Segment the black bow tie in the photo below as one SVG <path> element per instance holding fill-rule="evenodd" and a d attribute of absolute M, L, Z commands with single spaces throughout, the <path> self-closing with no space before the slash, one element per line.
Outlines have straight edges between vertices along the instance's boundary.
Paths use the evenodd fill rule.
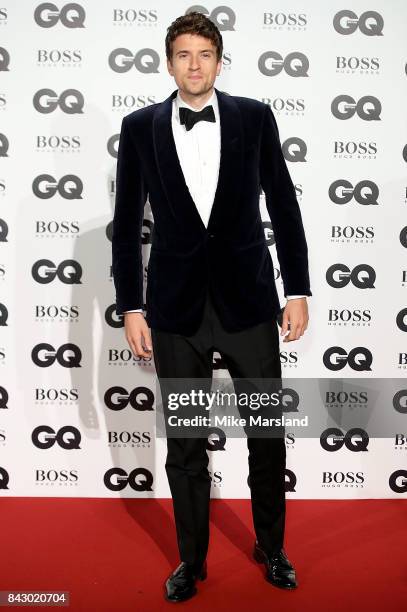
<path fill-rule="evenodd" d="M 179 116 L 181 124 L 185 124 L 186 130 L 190 130 L 196 123 L 202 120 L 212 122 L 216 122 L 214 111 L 212 105 L 208 105 L 200 111 L 194 111 L 186 107 L 179 107 Z"/>

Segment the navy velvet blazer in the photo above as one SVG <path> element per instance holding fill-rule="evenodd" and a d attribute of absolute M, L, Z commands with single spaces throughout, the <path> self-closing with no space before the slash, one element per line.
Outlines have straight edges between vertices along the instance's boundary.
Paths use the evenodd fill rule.
<path fill-rule="evenodd" d="M 207 228 L 202 220 L 188 189 L 177 154 L 171 126 L 172 105 L 177 89 L 164 101 L 133 112 L 123 118 L 119 144 L 116 183 L 116 197 L 112 233 L 112 271 L 116 294 L 116 310 L 119 315 L 126 310 L 144 307 L 143 295 L 142 230 L 144 207 L 148 196 L 154 220 L 147 274 L 146 303 L 146 320 L 150 328 L 188 335 L 196 332 L 202 319 L 206 293 L 210 291 L 220 320 L 227 332 L 239 331 L 275 317 L 280 309 L 272 259 L 267 245 L 259 207 L 259 196 L 263 188 L 273 229 L 285 296 L 296 294 L 311 295 L 308 265 L 308 252 L 301 215 L 294 188 L 282 153 L 276 121 L 269 106 L 251 98 L 228 95 L 215 88 L 218 99 L 221 129 L 221 152 L 218 184 Z"/>

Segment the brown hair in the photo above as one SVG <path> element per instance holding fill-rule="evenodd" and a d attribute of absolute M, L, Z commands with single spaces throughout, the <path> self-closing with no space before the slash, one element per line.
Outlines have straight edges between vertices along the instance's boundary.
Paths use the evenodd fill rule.
<path fill-rule="evenodd" d="M 167 34 L 165 40 L 166 55 L 169 61 L 172 61 L 173 41 L 179 36 L 186 33 L 199 35 L 212 41 L 216 49 L 217 57 L 217 62 L 222 58 L 223 48 L 223 41 L 219 30 L 213 22 L 202 13 L 196 11 L 192 11 L 175 19 L 167 29 Z"/>

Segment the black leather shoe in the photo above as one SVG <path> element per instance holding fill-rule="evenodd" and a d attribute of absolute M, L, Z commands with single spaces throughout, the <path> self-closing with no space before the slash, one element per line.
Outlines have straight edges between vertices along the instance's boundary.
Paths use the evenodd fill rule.
<path fill-rule="evenodd" d="M 265 565 L 266 571 L 266 580 L 278 587 L 286 589 L 295 589 L 298 585 L 296 578 L 295 571 L 292 565 L 288 559 L 283 548 L 279 551 L 267 555 L 266 552 L 262 550 L 257 541 L 256 542 L 254 548 L 253 556 L 256 561 Z"/>
<path fill-rule="evenodd" d="M 165 600 L 172 602 L 180 602 L 189 599 L 198 592 L 195 585 L 197 579 L 202 581 L 206 579 L 207 575 L 207 563 L 206 559 L 198 571 L 192 564 L 185 562 L 181 562 L 179 565 L 168 578 L 165 583 Z"/>

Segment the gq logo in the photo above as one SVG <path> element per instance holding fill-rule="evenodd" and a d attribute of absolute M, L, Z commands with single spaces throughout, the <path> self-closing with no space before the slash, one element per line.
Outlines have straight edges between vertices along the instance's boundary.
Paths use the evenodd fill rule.
<path fill-rule="evenodd" d="M 396 392 L 393 398 L 393 408 L 398 412 L 402 414 L 407 414 L 407 389 L 403 389 L 397 392 Z M 0 393 L 1 391 L 1 386 L 0 388 Z M 0 406 L 1 408 L 1 403 Z"/>
<path fill-rule="evenodd" d="M 80 349 L 77 345 L 70 343 L 65 343 L 56 349 L 51 345 L 47 343 L 38 343 L 32 350 L 31 355 L 33 363 L 41 368 L 49 367 L 57 361 L 62 367 L 70 368 L 77 367 L 81 367 L 80 361 L 82 356 Z"/>
<path fill-rule="evenodd" d="M 59 95 L 53 90 L 49 88 L 44 88 L 39 90 L 34 94 L 33 101 L 34 108 L 41 114 L 49 114 L 56 110 L 59 107 L 63 113 L 72 115 L 77 114 L 83 114 L 84 98 L 82 93 L 75 89 L 66 89 Z"/>
<path fill-rule="evenodd" d="M 8 310 L 6 306 L 2 303 L 0 301 L 0 326 L 7 326 L 8 314 Z"/>
<path fill-rule="evenodd" d="M 338 179 L 331 184 L 328 191 L 331 201 L 337 204 L 341 205 L 349 203 L 354 198 L 359 204 L 366 205 L 378 205 L 379 188 L 373 181 L 365 180 L 360 181 L 353 187 L 352 183 L 344 179 Z"/>
<path fill-rule="evenodd" d="M 220 31 L 233 31 L 236 29 L 234 27 L 236 19 L 236 16 L 234 12 L 230 7 L 226 6 L 221 6 L 215 7 L 210 13 L 206 7 L 197 5 L 191 7 L 186 10 L 185 14 L 189 14 L 191 12 L 196 11 L 204 14 L 217 26 Z"/>
<path fill-rule="evenodd" d="M 80 449 L 81 436 L 80 432 L 76 427 L 70 426 L 63 426 L 56 432 L 52 427 L 45 425 L 40 425 L 33 430 L 31 438 L 35 447 L 42 449 L 48 449 L 54 446 L 55 443 L 65 450 L 72 450 Z"/>
<path fill-rule="evenodd" d="M 397 314 L 396 321 L 397 326 L 401 331 L 406 332 L 407 332 L 407 308 L 404 308 Z M 0 323 L 1 325 L 1 320 Z"/>
<path fill-rule="evenodd" d="M 8 391 L 4 387 L 0 385 L 0 409 L 8 409 L 8 402 L 9 398 Z"/>
<path fill-rule="evenodd" d="M 0 218 L 0 242 L 7 242 L 8 230 L 8 225 L 5 220 Z"/>
<path fill-rule="evenodd" d="M 389 485 L 392 490 L 397 493 L 407 493 L 407 470 L 400 469 L 394 472 L 390 475 L 389 480 Z"/>
<path fill-rule="evenodd" d="M 68 28 L 84 28 L 85 15 L 85 11 L 83 7 L 76 3 L 69 3 L 65 5 L 60 9 L 54 4 L 50 2 L 46 2 L 37 6 L 34 12 L 34 21 L 41 27 L 46 28 L 50 28 L 56 25 L 60 21 L 62 25 Z"/>
<path fill-rule="evenodd" d="M 375 11 L 367 11 L 362 13 L 358 19 L 357 14 L 350 10 L 341 10 L 334 16 L 333 23 L 334 29 L 340 34 L 345 35 L 349 35 L 355 32 L 359 28 L 361 33 L 367 36 L 383 36 L 382 32 L 384 24 L 383 17 Z"/>
<path fill-rule="evenodd" d="M 123 315 L 117 315 L 116 308 L 116 304 L 113 304 L 106 308 L 105 315 L 105 321 L 109 327 L 116 328 L 120 328 L 124 327 L 124 319 Z"/>
<path fill-rule="evenodd" d="M 6 469 L 0 466 L 0 490 L 3 489 L 8 489 L 9 479 L 9 475 Z"/>
<path fill-rule="evenodd" d="M 124 73 L 129 71 L 133 66 L 140 72 L 144 74 L 157 73 L 160 61 L 159 54 L 154 50 L 150 48 L 144 48 L 138 51 L 134 56 L 128 48 L 116 48 L 109 54 L 108 63 L 110 68 L 117 73 Z"/>
<path fill-rule="evenodd" d="M 129 393 L 126 388 L 119 386 L 114 386 L 107 390 L 104 395 L 104 401 L 106 406 L 110 409 L 116 411 L 122 410 L 129 405 L 134 409 L 141 412 L 146 411 L 153 411 L 154 395 L 151 389 L 141 386 L 135 388 Z"/>
<path fill-rule="evenodd" d="M 9 71 L 9 68 L 10 56 L 8 52 L 4 47 L 0 47 L 0 71 Z"/>
<path fill-rule="evenodd" d="M 366 451 L 369 443 L 369 437 L 366 431 L 360 428 L 353 428 L 344 434 L 339 428 L 328 428 L 320 435 L 320 443 L 323 449 L 330 452 L 335 452 L 344 446 L 349 450 L 353 452 L 359 452 Z"/>
<path fill-rule="evenodd" d="M 288 76 L 295 77 L 308 77 L 309 61 L 306 55 L 298 51 L 290 52 L 284 59 L 277 51 L 266 51 L 258 58 L 258 67 L 260 72 L 266 76 L 272 77 L 278 75 L 284 69 Z M 266 65 L 267 60 L 272 60 L 269 62 L 270 68 Z"/>
<path fill-rule="evenodd" d="M 342 369 L 347 365 L 352 369 L 356 371 L 371 371 L 372 355 L 370 351 L 365 347 L 360 346 L 352 349 L 347 353 L 341 346 L 335 346 L 327 349 L 323 356 L 323 362 L 326 368 L 333 371 L 338 371 Z"/>
<path fill-rule="evenodd" d="M 152 473 L 145 468 L 134 468 L 129 474 L 122 468 L 115 467 L 107 471 L 104 476 L 104 483 L 107 488 L 112 491 L 121 491 L 125 489 L 128 484 L 136 492 L 152 491 L 153 477 Z"/>
<path fill-rule="evenodd" d="M 297 478 L 295 473 L 287 468 L 285 470 L 285 492 L 296 492 L 295 488 L 297 483 Z M 247 484 L 250 489 L 251 487 L 251 482 L 250 475 L 249 473 L 247 480 Z"/>
<path fill-rule="evenodd" d="M 225 451 L 226 437 L 225 432 L 221 428 L 213 427 L 208 435 L 208 439 L 206 449 L 210 451 Z"/>
<path fill-rule="evenodd" d="M 1 133 L 0 134 L 0 157 L 8 157 L 9 141 L 5 134 Z"/>
<path fill-rule="evenodd" d="M 307 147 L 304 141 L 297 137 L 291 137 L 284 142 L 282 146 L 282 150 L 285 158 L 287 161 L 295 163 L 298 162 L 306 162 Z"/>
<path fill-rule="evenodd" d="M 63 284 L 81 284 L 82 268 L 78 262 L 74 260 L 63 260 L 57 267 L 52 260 L 42 259 L 33 264 L 31 272 L 35 281 L 41 284 L 49 284 L 57 277 Z"/>
<path fill-rule="evenodd" d="M 346 120 L 351 118 L 355 113 L 363 120 L 367 121 L 380 120 L 381 104 L 379 100 L 376 97 L 367 95 L 362 97 L 356 102 L 354 98 L 349 95 L 343 94 L 334 98 L 331 104 L 331 111 L 334 117 L 340 120 Z"/>
<path fill-rule="evenodd" d="M 118 157 L 118 152 L 119 134 L 114 134 L 108 139 L 107 146 L 107 150 L 111 157 L 115 158 L 116 160 Z"/>
<path fill-rule="evenodd" d="M 50 199 L 57 193 L 63 198 L 69 200 L 82 199 L 83 184 L 80 178 L 75 175 L 70 174 L 64 175 L 58 182 L 52 175 L 42 174 L 35 178 L 32 185 L 32 189 L 35 196 L 41 199 Z"/>
<path fill-rule="evenodd" d="M 356 266 L 352 270 L 345 264 L 338 263 L 328 267 L 326 274 L 326 280 L 329 285 L 334 288 L 342 288 L 346 286 L 351 282 L 356 287 L 360 289 L 371 289 L 375 288 L 374 283 L 376 279 L 376 274 L 374 269 L 367 264 L 360 264 Z"/>

